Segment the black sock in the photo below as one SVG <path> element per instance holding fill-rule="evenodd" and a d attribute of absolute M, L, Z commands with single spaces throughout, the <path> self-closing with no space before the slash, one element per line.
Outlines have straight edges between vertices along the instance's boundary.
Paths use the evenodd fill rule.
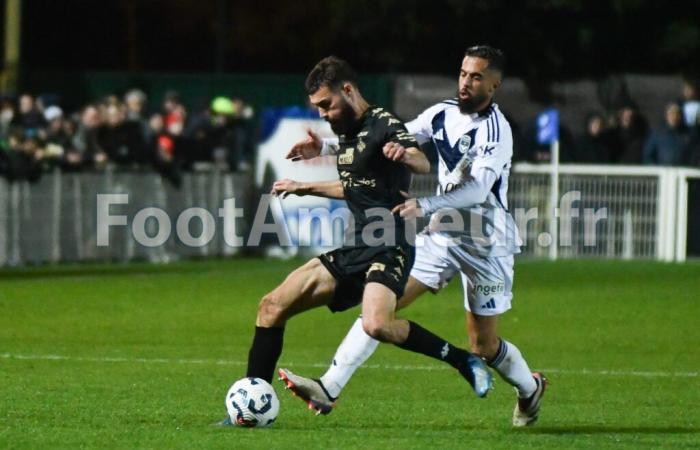
<path fill-rule="evenodd" d="M 453 345 L 417 324 L 409 320 L 409 333 L 406 341 L 401 344 L 397 344 L 398 347 L 420 353 L 439 360 L 446 362 L 461 372 L 467 367 L 467 359 L 470 353 Z"/>
<path fill-rule="evenodd" d="M 257 377 L 271 383 L 273 378 L 276 365 L 282 351 L 284 331 L 284 327 L 272 327 L 268 328 L 256 326 L 253 342 L 248 357 L 248 365 L 246 377 Z"/>

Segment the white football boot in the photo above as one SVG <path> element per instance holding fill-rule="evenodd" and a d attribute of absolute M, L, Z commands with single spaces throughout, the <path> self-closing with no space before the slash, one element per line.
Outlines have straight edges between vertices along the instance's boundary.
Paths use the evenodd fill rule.
<path fill-rule="evenodd" d="M 315 411 L 316 415 L 323 414 L 329 414 L 335 406 L 335 402 L 337 399 L 330 396 L 322 383 L 318 380 L 302 377 L 294 374 L 288 369 L 281 368 L 278 372 L 280 380 L 285 383 L 285 389 L 291 390 L 292 394 L 302 399 L 308 406 L 308 408 Z"/>
<path fill-rule="evenodd" d="M 546 388 L 549 382 L 542 373 L 537 372 L 533 372 L 533 377 L 537 385 L 535 392 L 530 397 L 522 399 L 518 399 L 514 409 L 512 422 L 514 427 L 524 427 L 533 425 L 538 420 L 541 400 L 544 394 Z"/>

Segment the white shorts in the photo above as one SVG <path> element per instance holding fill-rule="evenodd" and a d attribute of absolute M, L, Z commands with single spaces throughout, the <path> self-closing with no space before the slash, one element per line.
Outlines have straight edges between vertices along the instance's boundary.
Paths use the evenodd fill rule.
<path fill-rule="evenodd" d="M 513 255 L 498 257 L 487 257 L 475 255 L 469 252 L 461 245 L 446 246 L 440 235 L 420 233 L 418 237 L 422 237 L 422 245 L 417 243 L 415 261 L 410 275 L 425 285 L 436 291 L 442 288 L 459 272 L 461 276 L 464 296 L 465 309 L 478 315 L 487 316 L 502 314 L 511 308 L 514 259 Z"/>

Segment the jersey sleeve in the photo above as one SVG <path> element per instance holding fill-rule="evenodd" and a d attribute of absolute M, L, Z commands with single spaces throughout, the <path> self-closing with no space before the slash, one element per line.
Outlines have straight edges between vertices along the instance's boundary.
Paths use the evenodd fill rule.
<path fill-rule="evenodd" d="M 437 104 L 425 110 L 414 119 L 406 123 L 405 125 L 409 133 L 415 136 L 419 143 L 423 143 L 428 141 L 431 139 L 433 132 L 432 125 L 432 121 L 436 114 L 445 107 L 441 104 Z"/>
<path fill-rule="evenodd" d="M 480 126 L 476 136 L 477 151 L 472 163 L 471 169 L 471 173 L 475 173 L 480 169 L 484 168 L 492 170 L 498 177 L 502 172 L 510 163 L 513 155 L 513 146 L 512 135 L 510 127 L 506 120 L 498 120 L 495 113 Z"/>
<path fill-rule="evenodd" d="M 450 192 L 440 195 L 429 197 L 418 198 L 417 200 L 421 208 L 425 214 L 431 214 L 442 208 L 470 208 L 483 203 L 486 199 L 498 175 L 489 170 L 479 170 L 473 172 L 473 176 L 456 189 Z"/>
<path fill-rule="evenodd" d="M 380 122 L 385 129 L 385 142 L 394 142 L 399 144 L 406 148 L 415 147 L 419 146 L 415 137 L 410 133 L 402 122 L 391 114 L 386 113 L 379 116 Z"/>

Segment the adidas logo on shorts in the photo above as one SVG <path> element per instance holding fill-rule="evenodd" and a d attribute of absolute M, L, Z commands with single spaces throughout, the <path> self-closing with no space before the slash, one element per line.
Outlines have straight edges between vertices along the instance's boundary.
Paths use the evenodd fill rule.
<path fill-rule="evenodd" d="M 494 298 L 492 298 L 487 302 L 485 303 L 480 306 L 481 308 L 490 309 L 495 309 L 495 302 Z"/>

